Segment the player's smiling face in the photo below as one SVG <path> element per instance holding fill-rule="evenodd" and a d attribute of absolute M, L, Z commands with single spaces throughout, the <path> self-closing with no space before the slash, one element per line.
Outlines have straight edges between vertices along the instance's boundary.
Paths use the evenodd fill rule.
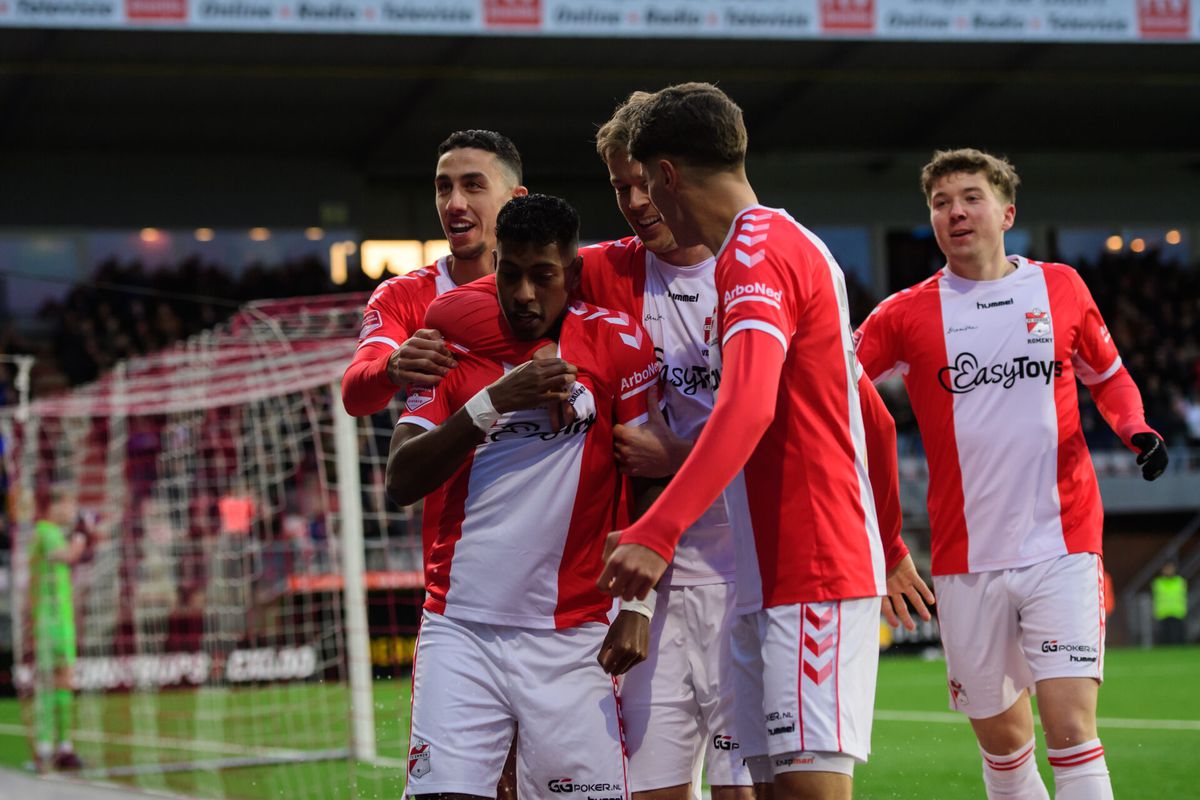
<path fill-rule="evenodd" d="M 642 168 L 650 201 L 661 215 L 664 223 L 670 231 L 677 246 L 692 246 L 703 242 L 698 233 L 689 225 L 679 200 L 680 181 L 678 168 L 661 159 L 651 159 L 650 163 L 642 163 Z"/>
<path fill-rule="evenodd" d="M 650 200 L 646 179 L 642 165 L 624 153 L 618 152 L 606 159 L 611 184 L 614 189 L 619 209 L 633 230 L 650 251 L 661 254 L 677 249 L 675 239 L 657 207 Z"/>
<path fill-rule="evenodd" d="M 435 178 L 436 203 L 443 230 L 449 242 L 451 252 L 457 259 L 477 259 L 495 248 L 495 222 L 500 208 L 515 195 L 525 193 L 492 152 L 467 147 L 450 150 L 439 158 Z"/>
<path fill-rule="evenodd" d="M 509 324 L 518 339 L 531 340 L 544 337 L 556 327 L 565 310 L 578 273 L 577 249 L 567 253 L 555 243 L 542 246 L 531 244 L 509 244 L 499 242 L 496 284 L 500 305 Z"/>
<path fill-rule="evenodd" d="M 957 263 L 981 263 L 1004 256 L 1003 234 L 1012 227 L 1015 217 L 1015 205 L 1001 198 L 984 173 L 960 173 L 947 175 L 934 183 L 930 197 L 930 220 L 939 246 L 952 267 Z"/>

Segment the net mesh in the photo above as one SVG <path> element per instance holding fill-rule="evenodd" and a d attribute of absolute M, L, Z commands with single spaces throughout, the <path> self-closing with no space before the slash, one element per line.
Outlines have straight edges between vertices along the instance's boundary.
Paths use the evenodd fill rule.
<path fill-rule="evenodd" d="M 403 698 L 422 586 L 418 508 L 390 508 L 383 488 L 392 410 L 356 421 L 356 453 L 362 497 L 369 630 L 375 701 L 351 708 L 347 663 L 334 414 L 343 414 L 337 382 L 351 357 L 365 295 L 338 295 L 249 304 L 223 325 L 167 351 L 128 361 L 99 381 L 0 418 L 12 495 L 16 677 L 33 741 L 36 693 L 48 690 L 48 673 L 36 663 L 29 592 L 29 544 L 38 510 L 49 485 L 68 485 L 77 497 L 88 544 L 72 575 L 77 637 L 75 724 L 71 737 L 89 776 L 133 782 L 141 787 L 202 797 L 377 797 L 398 795 L 402 786 L 407 705 Z M 368 763 L 354 757 L 352 714 L 367 716 L 378 732 L 379 754 Z"/>

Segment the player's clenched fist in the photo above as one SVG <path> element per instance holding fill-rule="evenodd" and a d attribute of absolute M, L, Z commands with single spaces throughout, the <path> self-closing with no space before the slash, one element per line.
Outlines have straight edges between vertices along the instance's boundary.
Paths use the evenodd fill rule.
<path fill-rule="evenodd" d="M 597 583 L 598 587 L 611 595 L 626 600 L 645 599 L 651 589 L 656 585 L 668 566 L 668 562 L 648 547 L 636 544 L 620 544 L 613 550 Z"/>
<path fill-rule="evenodd" d="M 542 358 L 538 357 L 517 367 L 489 386 L 488 393 L 495 410 L 500 413 L 536 408 L 545 405 L 549 402 L 567 400 L 577 375 L 577 367 L 559 358 Z"/>
<path fill-rule="evenodd" d="M 419 329 L 388 357 L 387 372 L 390 381 L 398 387 L 405 388 L 413 384 L 426 386 L 435 385 L 457 364 L 438 331 L 431 329 Z"/>
<path fill-rule="evenodd" d="M 610 626 L 597 658 L 605 672 L 614 676 L 621 675 L 647 658 L 649 651 L 649 633 L 650 619 L 642 614 L 635 611 L 624 610 L 619 613 Z"/>

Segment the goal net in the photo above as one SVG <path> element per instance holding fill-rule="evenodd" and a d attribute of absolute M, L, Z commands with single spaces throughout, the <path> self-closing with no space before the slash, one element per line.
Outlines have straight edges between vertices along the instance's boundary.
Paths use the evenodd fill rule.
<path fill-rule="evenodd" d="M 77 637 L 75 723 L 69 734 L 87 777 L 128 782 L 143 788 L 196 797 L 319 798 L 398 796 L 403 784 L 408 705 L 404 698 L 422 587 L 418 508 L 396 509 L 385 500 L 385 465 L 393 411 L 354 421 L 342 409 L 338 381 L 352 354 L 365 296 L 339 295 L 252 303 L 221 326 L 166 351 L 126 361 L 103 379 L 56 398 L 37 399 L 0 417 L 11 496 L 15 675 L 32 744 L 37 693 L 52 689 L 46 668 L 38 669 L 29 602 L 29 544 L 41 501 L 52 484 L 72 488 L 89 545 L 71 572 Z"/>

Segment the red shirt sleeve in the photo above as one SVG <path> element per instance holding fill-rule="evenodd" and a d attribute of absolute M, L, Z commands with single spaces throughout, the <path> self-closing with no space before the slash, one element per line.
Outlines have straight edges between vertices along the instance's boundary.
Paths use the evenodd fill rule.
<path fill-rule="evenodd" d="M 722 299 L 720 306 L 722 311 L 720 327 L 722 345 L 742 330 L 756 330 L 766 333 L 778 341 L 785 354 L 796 331 L 796 315 L 802 313 L 812 289 L 805 285 L 812 270 L 797 268 L 793 269 L 782 263 L 774 252 L 760 250 L 745 259 L 726 259 L 719 262 L 716 274 L 717 291 Z"/>
<path fill-rule="evenodd" d="M 446 421 L 457 408 L 452 400 L 452 395 L 461 373 L 457 369 L 452 371 L 436 386 L 415 386 L 406 398 L 404 411 L 396 424 L 414 424 L 427 430 L 431 430 Z"/>
<path fill-rule="evenodd" d="M 900 348 L 902 341 L 899 330 L 899 319 L 902 306 L 894 296 L 885 300 L 875 308 L 854 334 L 856 354 L 871 382 L 881 381 L 896 373 L 906 374 L 909 366 L 902 361 Z"/>
<path fill-rule="evenodd" d="M 1066 271 L 1075 292 L 1081 318 L 1079 336 L 1072 358 L 1072 364 L 1080 381 L 1090 387 L 1107 380 L 1121 368 L 1121 360 L 1117 349 L 1088 288 L 1076 270 L 1067 267 Z"/>
<path fill-rule="evenodd" d="M 406 322 L 405 308 L 400 295 L 401 290 L 395 279 L 390 279 L 379 286 L 372 295 L 365 309 L 356 352 L 342 379 L 342 399 L 346 411 L 353 416 L 366 416 L 385 409 L 398 389 L 386 374 L 389 356 L 411 335 L 410 323 Z"/>
<path fill-rule="evenodd" d="M 866 437 L 868 471 L 874 498 L 887 571 L 893 569 L 909 552 L 901 537 L 902 513 L 899 495 L 898 464 L 895 421 L 865 371 L 859 378 L 858 387 Z"/>
<path fill-rule="evenodd" d="M 774 417 L 775 405 L 785 354 L 770 332 L 752 328 L 748 334 L 731 336 L 723 351 L 724 375 L 713 413 L 684 464 L 649 510 L 622 534 L 620 542 L 647 546 L 669 562 L 673 559 L 674 549 L 683 531 L 704 513 L 745 465 Z"/>
<path fill-rule="evenodd" d="M 431 303 L 425 314 L 424 325 L 439 331 L 443 337 L 464 347 L 474 354 L 502 363 L 519 364 L 529 360 L 533 352 L 550 342 L 546 340 L 531 342 L 519 340 L 512 334 L 498 302 L 494 275 L 489 275 L 443 294 Z"/>
<path fill-rule="evenodd" d="M 621 318 L 626 326 L 605 326 L 614 336 L 609 345 L 611 358 L 619 381 L 614 388 L 614 423 L 637 426 L 643 424 L 648 418 L 646 402 L 648 390 L 658 382 L 661 369 L 654 350 L 653 342 L 643 328 L 627 314 L 611 311 L 613 316 Z"/>
<path fill-rule="evenodd" d="M 1116 373 L 1103 382 L 1089 386 L 1089 390 L 1101 414 L 1112 429 L 1129 449 L 1135 452 L 1140 452 L 1131 442 L 1131 437 L 1138 432 L 1150 432 L 1163 438 L 1148 425 L 1145 419 L 1143 402 L 1139 391 L 1131 376 L 1124 366 L 1120 366 Z"/>

